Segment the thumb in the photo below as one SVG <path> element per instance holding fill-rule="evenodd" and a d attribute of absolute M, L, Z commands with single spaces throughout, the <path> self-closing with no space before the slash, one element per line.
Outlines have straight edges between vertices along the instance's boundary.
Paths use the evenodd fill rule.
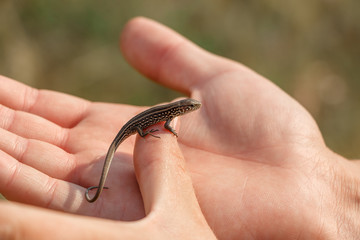
<path fill-rule="evenodd" d="M 158 124 L 155 126 L 160 130 L 155 134 L 161 138 L 156 138 L 152 136 L 148 136 L 145 138 L 138 137 L 135 145 L 134 154 L 134 161 L 135 171 L 143 199 L 145 211 L 147 215 L 153 211 L 170 212 L 172 216 L 187 213 L 193 215 L 202 215 L 201 211 L 194 192 L 191 179 L 186 170 L 185 165 L 185 161 L 177 143 L 177 138 Z"/>

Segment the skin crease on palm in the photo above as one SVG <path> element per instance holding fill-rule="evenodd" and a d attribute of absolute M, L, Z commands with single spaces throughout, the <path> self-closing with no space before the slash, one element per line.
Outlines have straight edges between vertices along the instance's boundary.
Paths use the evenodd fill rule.
<path fill-rule="evenodd" d="M 326 146 L 316 123 L 308 112 L 298 103 L 270 81 L 240 64 L 206 52 L 173 31 L 153 21 L 143 18 L 135 18 L 126 25 L 122 33 L 120 46 L 126 60 L 141 73 L 158 83 L 181 92 L 202 102 L 202 108 L 196 112 L 179 118 L 178 141 L 186 162 L 186 168 L 190 175 L 200 207 L 208 223 L 219 239 L 352 239 L 351 236 L 360 236 L 355 227 L 359 225 L 359 161 L 350 161 L 334 153 Z M 8 109 L 20 110 L 9 126 L 7 121 L 0 121 L 1 128 L 27 139 L 38 139 L 28 143 L 26 154 L 21 155 L 21 163 L 36 169 L 36 174 L 27 175 L 18 170 L 14 177 L 0 171 L 0 184 L 8 183 L 0 191 L 10 200 L 82 215 L 119 220 L 140 220 L 146 215 L 134 171 L 133 161 L 134 137 L 130 138 L 120 145 L 112 164 L 106 184 L 110 189 L 104 191 L 98 200 L 92 204 L 85 202 L 83 194 L 86 187 L 96 185 L 102 166 L 107 147 L 121 126 L 134 115 L 145 109 L 137 107 L 118 104 L 96 103 L 57 93 L 17 87 L 16 93 L 7 90 L 18 83 L 10 82 L 6 91 L 1 89 L 0 102 L 4 106 L 0 111 L 5 118 L 13 113 Z M 0 150 L 9 153 L 4 144 L 1 139 Z M 2 138 L 11 139 L 11 135 L 2 131 Z M 42 149 L 41 154 L 34 149 Z"/>

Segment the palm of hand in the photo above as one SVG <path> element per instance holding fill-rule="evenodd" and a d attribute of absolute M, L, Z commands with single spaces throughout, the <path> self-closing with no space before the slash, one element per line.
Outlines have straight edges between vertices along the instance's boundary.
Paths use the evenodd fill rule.
<path fill-rule="evenodd" d="M 267 80 L 240 67 L 238 69 L 207 84 L 206 89 L 202 95 L 205 108 L 200 119 L 194 119 L 192 124 L 199 125 L 190 130 L 198 133 L 186 145 L 184 153 L 189 165 L 197 195 L 205 215 L 216 232 L 221 232 L 227 239 L 236 239 L 240 236 L 263 239 L 272 236 L 279 236 L 279 229 L 283 229 L 285 237 L 302 231 L 304 218 L 310 220 L 314 216 L 298 213 L 304 211 L 317 211 L 320 207 L 309 208 L 321 194 L 317 188 L 318 179 L 311 176 L 321 159 L 316 158 L 325 147 L 320 133 L 316 124 L 308 113 L 296 102 Z M 232 229 L 233 231 L 221 231 L 221 229 Z M 210 93 L 216 91 L 216 96 Z M 320 228 L 316 225 L 314 229 Z"/>

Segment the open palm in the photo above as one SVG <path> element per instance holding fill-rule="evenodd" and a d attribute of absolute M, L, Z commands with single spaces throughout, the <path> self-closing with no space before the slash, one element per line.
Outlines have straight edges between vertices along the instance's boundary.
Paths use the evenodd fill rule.
<path fill-rule="evenodd" d="M 202 109 L 180 118 L 179 143 L 185 157 L 200 205 L 209 224 L 220 238 L 229 239 L 241 237 L 262 238 L 274 236 L 299 236 L 305 221 L 314 220 L 314 216 L 320 216 L 321 207 L 331 202 L 331 191 L 325 183 L 329 177 L 318 174 L 317 167 L 328 167 L 324 157 L 332 153 L 326 148 L 316 124 L 308 113 L 295 101 L 269 81 L 237 63 L 207 53 L 170 30 L 153 22 L 141 18 L 134 20 L 127 25 L 122 36 L 121 47 L 127 60 L 143 74 L 164 85 L 185 93 L 202 102 Z M 134 173 L 132 159 L 134 139 L 130 138 L 121 145 L 115 156 L 106 184 L 108 188 L 95 203 L 88 203 L 84 197 L 85 189 L 98 183 L 104 158 L 108 147 L 119 129 L 133 116 L 146 108 L 115 104 L 93 103 L 60 93 L 36 90 L 2 76 L 0 89 L 0 190 L 8 199 L 75 213 L 114 219 L 129 220 L 141 219 L 144 215 L 143 204 Z M 320 225 L 314 224 L 314 232 L 319 231 Z M 323 196 L 324 201 L 313 201 Z"/>

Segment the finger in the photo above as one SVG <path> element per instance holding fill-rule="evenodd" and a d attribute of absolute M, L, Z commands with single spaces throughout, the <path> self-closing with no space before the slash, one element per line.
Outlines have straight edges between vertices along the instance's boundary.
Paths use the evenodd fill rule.
<path fill-rule="evenodd" d="M 136 239 L 131 237 L 138 235 L 138 231 L 134 231 L 131 224 L 124 225 L 116 222 L 74 215 L 42 209 L 36 207 L 25 205 L 12 203 L 4 201 L 0 203 L 0 239 L 29 239 L 27 240 L 58 239 L 118 239 L 120 235 L 126 239 Z"/>
<path fill-rule="evenodd" d="M 0 105 L 0 115 L 2 116 L 0 120 L 0 128 L 10 131 L 16 134 L 25 138 L 41 140 L 61 147 L 64 145 L 68 135 L 67 129 L 61 127 L 56 124 L 45 119 L 41 117 L 30 113 L 19 111 L 15 111 L 11 109 L 4 106 Z"/>
<path fill-rule="evenodd" d="M 0 150 L 0 191 L 7 199 L 30 204 L 43 207 L 60 210 L 65 210 L 71 212 L 77 212 L 79 213 L 87 211 L 81 204 L 83 201 L 83 193 L 84 189 L 81 187 L 64 181 L 49 177 L 49 176 L 31 167 L 19 162 L 4 152 Z"/>
<path fill-rule="evenodd" d="M 170 29 L 160 24 L 145 18 L 138 17 L 130 21 L 125 27 L 122 33 L 120 45 L 126 60 L 143 74 L 160 83 L 176 90 L 188 93 L 202 83 L 223 72 L 229 71 L 234 68 L 238 68 L 240 66 L 230 63 L 232 62 L 215 56 L 205 51 Z"/>
<path fill-rule="evenodd" d="M 67 153 L 62 149 L 51 144 L 41 141 L 30 139 L 23 138 L 5 130 L 0 128 L 0 149 L 21 163 L 27 165 L 40 171 L 51 177 L 56 178 L 72 181 L 74 180 L 69 178 L 73 174 L 69 174 L 74 171 L 75 165 L 75 160 L 72 154 Z"/>
<path fill-rule="evenodd" d="M 196 216 L 202 216 L 194 191 L 190 177 L 185 168 L 185 162 L 181 152 L 177 144 L 177 138 L 165 130 L 160 126 L 161 131 L 156 133 L 160 138 L 149 137 L 145 138 L 137 138 L 134 151 L 134 161 L 135 171 L 143 198 L 146 213 L 149 214 L 152 210 L 163 213 L 167 217 L 171 212 L 171 217 L 187 215 Z"/>
<path fill-rule="evenodd" d="M 44 90 L 37 90 L 26 85 L 0 75 L 0 104 L 4 105 L 12 109 L 31 113 L 38 115 L 54 123 L 63 127 L 71 127 L 77 124 L 83 117 L 89 105 L 88 101 L 61 93 Z"/>

